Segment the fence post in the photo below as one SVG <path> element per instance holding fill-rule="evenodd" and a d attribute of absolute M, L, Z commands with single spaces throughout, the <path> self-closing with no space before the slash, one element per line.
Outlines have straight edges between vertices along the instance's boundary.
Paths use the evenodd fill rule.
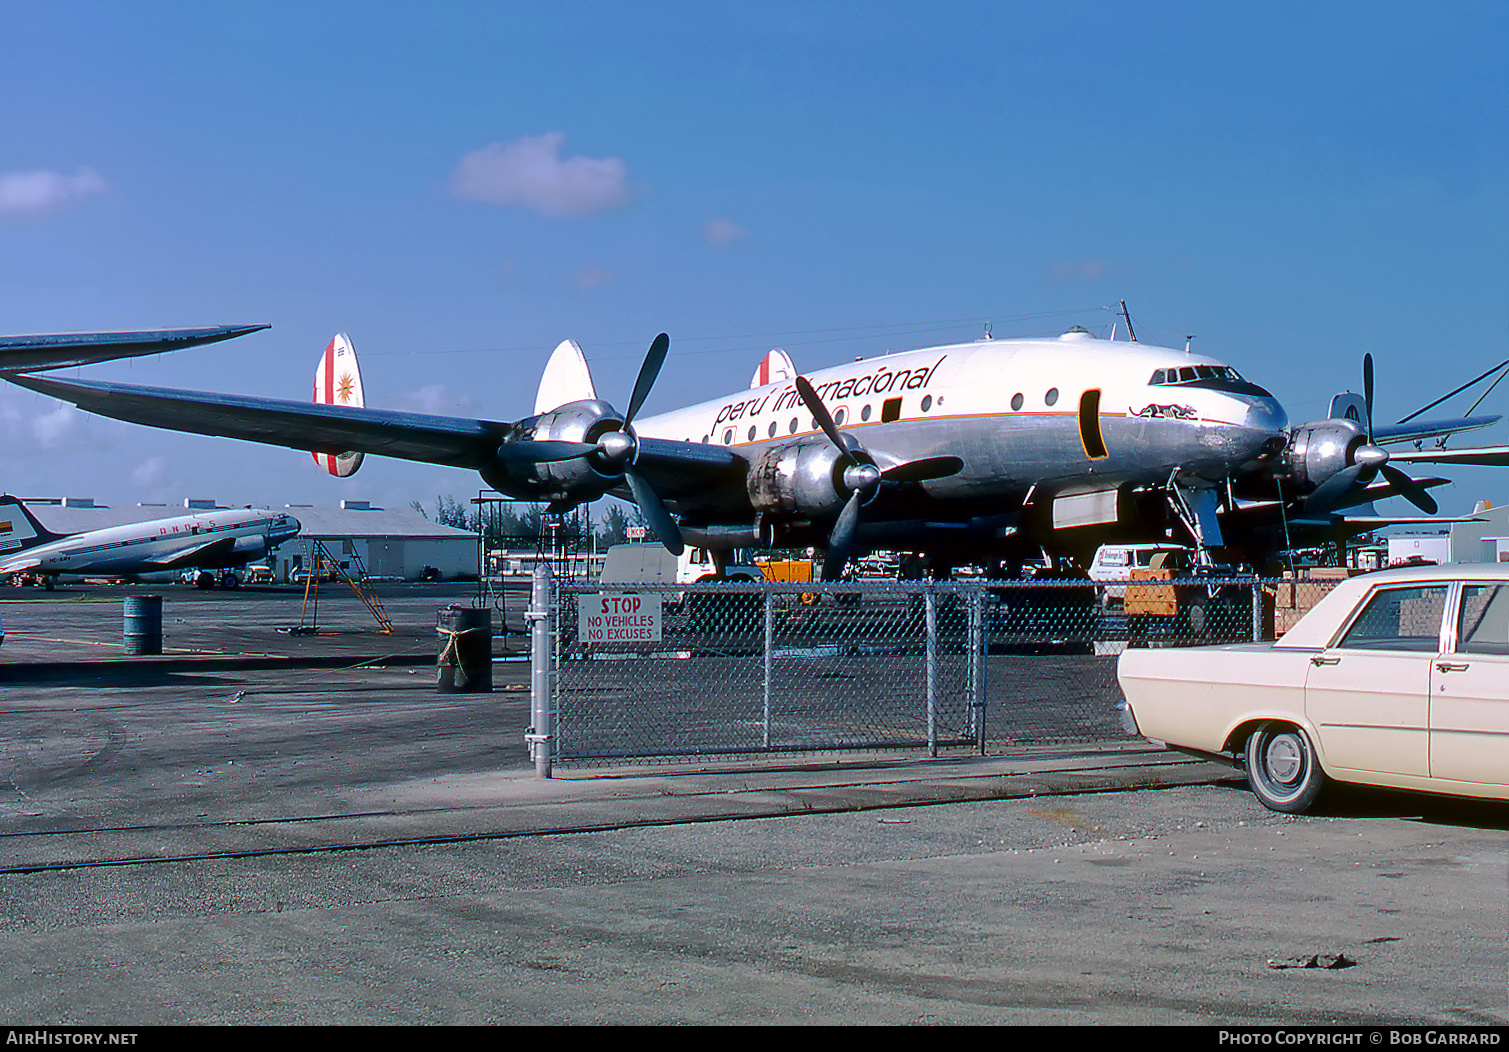
<path fill-rule="evenodd" d="M 763 647 L 764 663 L 763 707 L 763 747 L 770 748 L 771 706 L 773 679 L 774 607 L 774 594 L 767 587 L 764 591 L 764 623 Z"/>
<path fill-rule="evenodd" d="M 936 731 L 937 650 L 936 585 L 929 584 L 925 593 L 927 737 L 929 756 L 934 758 L 938 755 Z"/>
<path fill-rule="evenodd" d="M 524 616 L 530 627 L 531 643 L 531 725 L 525 735 L 535 766 L 537 778 L 550 778 L 552 774 L 553 743 L 550 639 L 555 600 L 551 569 L 545 560 L 535 562 L 532 580 L 530 604 Z"/>
<path fill-rule="evenodd" d="M 988 660 L 988 638 L 985 625 L 985 606 L 986 592 L 983 587 L 976 587 L 971 595 L 969 628 L 970 694 L 970 712 L 971 728 L 982 756 L 985 751 L 986 672 Z"/>
<path fill-rule="evenodd" d="M 1254 573 L 1252 580 L 1252 642 L 1258 642 L 1263 640 L 1263 612 L 1261 578 Z"/>

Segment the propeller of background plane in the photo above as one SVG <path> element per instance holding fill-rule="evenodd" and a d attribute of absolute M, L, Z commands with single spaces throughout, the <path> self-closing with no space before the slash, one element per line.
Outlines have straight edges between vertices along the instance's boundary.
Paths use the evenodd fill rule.
<path fill-rule="evenodd" d="M 527 440 L 505 443 L 499 454 L 505 460 L 524 465 L 564 461 L 584 457 L 592 458 L 594 467 L 605 474 L 619 474 L 625 479 L 634 498 L 661 543 L 674 554 L 679 555 L 685 550 L 680 531 L 664 503 L 634 466 L 639 447 L 632 423 L 648 396 L 664 363 L 669 348 L 669 336 L 663 332 L 652 342 L 640 370 L 621 424 L 599 435 L 595 442 L 577 442 L 554 440 Z"/>
<path fill-rule="evenodd" d="M 952 476 L 962 470 L 963 460 L 954 456 L 931 457 L 907 462 L 882 470 L 876 466 L 872 458 L 853 437 L 840 431 L 808 380 L 798 375 L 795 385 L 805 405 L 819 426 L 841 454 L 841 481 L 849 496 L 837 519 L 828 544 L 822 577 L 825 582 L 839 579 L 853 552 L 861 506 L 869 500 L 883 483 L 919 482 Z"/>
<path fill-rule="evenodd" d="M 1388 464 L 1389 452 L 1374 442 L 1373 412 L 1374 392 L 1374 367 L 1371 353 L 1364 356 L 1363 369 L 1366 434 L 1367 441 L 1353 452 L 1351 465 L 1331 477 L 1304 500 L 1304 509 L 1308 512 L 1325 512 L 1359 484 L 1365 485 L 1380 473 L 1397 489 L 1402 496 L 1428 515 L 1438 512 L 1438 504 L 1421 486 L 1399 469 Z"/>

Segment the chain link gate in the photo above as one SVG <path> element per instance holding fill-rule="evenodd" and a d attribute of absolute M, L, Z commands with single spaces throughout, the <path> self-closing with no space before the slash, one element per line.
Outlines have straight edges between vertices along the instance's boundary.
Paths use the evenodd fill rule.
<path fill-rule="evenodd" d="M 1170 582 L 1181 598 L 1170 616 L 1125 613 L 1122 586 L 1099 586 L 1083 580 L 657 585 L 610 585 L 555 582 L 542 567 L 529 617 L 534 627 L 534 724 L 529 733 L 541 774 L 552 764 L 585 765 L 884 748 L 938 749 L 1121 740 L 1115 660 L 1127 646 L 1173 646 L 1272 638 L 1273 596 L 1285 584 L 1244 578 L 1201 578 Z M 657 638 L 599 643 L 582 637 L 583 609 L 624 594 L 641 598 L 646 608 L 658 605 Z"/>

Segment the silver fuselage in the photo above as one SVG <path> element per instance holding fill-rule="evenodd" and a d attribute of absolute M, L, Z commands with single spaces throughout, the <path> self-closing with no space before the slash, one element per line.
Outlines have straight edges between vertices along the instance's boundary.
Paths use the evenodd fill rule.
<path fill-rule="evenodd" d="M 1165 484 L 1175 472 L 1188 481 L 1224 479 L 1284 435 L 1288 417 L 1271 394 L 1237 378 L 1223 379 L 1229 368 L 1211 358 L 1144 344 L 1106 341 L 1075 334 L 1048 340 L 984 341 L 918 350 L 864 360 L 810 374 L 811 383 L 839 423 L 882 467 L 929 457 L 958 456 L 965 466 L 958 474 L 922 484 L 931 505 L 1008 506 L 1030 490 L 1047 497 L 1058 491 Z M 772 384 L 646 419 L 636 425 L 640 435 L 722 445 L 752 459 L 770 447 L 802 441 L 826 441 L 789 382 Z M 678 501 L 682 510 L 732 520 L 747 515 L 750 509 L 727 507 L 727 491 L 709 495 L 709 507 L 699 509 L 695 498 Z"/>
<path fill-rule="evenodd" d="M 0 560 L 0 575 L 25 571 L 47 574 L 114 576 L 193 567 L 210 569 L 239 566 L 261 559 L 279 545 L 299 534 L 300 522 L 286 513 L 253 509 L 230 509 L 117 526 L 73 535 L 4 555 Z"/>

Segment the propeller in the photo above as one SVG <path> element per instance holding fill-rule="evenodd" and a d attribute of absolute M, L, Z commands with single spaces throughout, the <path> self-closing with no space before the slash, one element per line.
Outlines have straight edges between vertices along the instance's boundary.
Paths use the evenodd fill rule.
<path fill-rule="evenodd" d="M 504 458 L 520 464 L 556 462 L 591 456 L 605 473 L 617 472 L 624 478 L 635 501 L 645 515 L 657 538 L 673 554 L 680 555 L 685 548 L 679 528 L 663 502 L 648 482 L 634 467 L 639 451 L 638 437 L 633 430 L 632 423 L 651 391 L 668 353 L 669 337 L 663 332 L 654 339 L 641 366 L 621 425 L 600 435 L 595 442 L 579 442 L 548 440 L 507 442 L 499 452 Z"/>
<path fill-rule="evenodd" d="M 1363 362 L 1363 378 L 1365 409 L 1366 443 L 1353 452 L 1351 465 L 1334 475 L 1315 490 L 1304 502 L 1305 511 L 1326 511 L 1358 483 L 1366 484 L 1379 473 L 1408 501 L 1427 514 L 1437 514 L 1438 505 L 1422 486 L 1399 469 L 1388 465 L 1389 452 L 1374 442 L 1373 414 L 1374 392 L 1374 365 L 1371 353 L 1366 353 Z"/>
<path fill-rule="evenodd" d="M 919 482 L 952 476 L 962 470 L 964 461 L 954 456 L 930 457 L 907 462 L 882 470 L 852 436 L 841 432 L 809 381 L 804 376 L 797 376 L 795 385 L 804 404 L 820 428 L 841 453 L 841 481 L 849 496 L 836 521 L 829 540 L 822 577 L 824 581 L 837 581 L 852 556 L 858 527 L 860 506 L 869 500 L 883 483 Z"/>

